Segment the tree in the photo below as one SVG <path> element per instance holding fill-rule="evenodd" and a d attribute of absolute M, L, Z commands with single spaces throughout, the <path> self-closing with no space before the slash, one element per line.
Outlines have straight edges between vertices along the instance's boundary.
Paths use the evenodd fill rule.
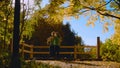
<path fill-rule="evenodd" d="M 111 38 L 112 42 L 115 44 L 120 45 L 120 33 L 119 35 L 120 31 L 120 20 L 116 20 L 114 24 L 114 26 L 115 32 Z"/>
<path fill-rule="evenodd" d="M 3 45 L 2 49 L 7 50 L 8 50 L 8 49 L 10 42 L 9 42 L 12 37 L 12 31 L 13 27 L 12 23 L 13 19 L 13 14 L 12 1 L 10 1 L 4 0 L 6 1 L 2 1 L 1 0 L 0 5 L 1 3 L 0 8 L 1 6 L 0 11 L 0 23 L 1 21 L 0 26 L 0 33 L 1 41 L 4 43 L 2 44 L 1 42 L 2 47 Z"/>
<path fill-rule="evenodd" d="M 108 60 L 111 61 L 109 60 L 114 61 L 120 62 L 119 58 L 120 60 L 120 53 L 119 46 L 117 44 L 113 43 L 112 44 L 112 40 L 108 39 L 105 41 L 106 42 L 102 44 L 101 47 L 101 53 L 100 51 L 101 55 L 101 58 L 104 60 Z"/>
<path fill-rule="evenodd" d="M 75 33 L 71 31 L 70 26 L 70 24 L 68 23 L 62 27 L 63 37 L 62 45 L 71 46 L 75 45 Z"/>
<path fill-rule="evenodd" d="M 50 25 L 47 21 L 46 23 L 46 19 L 42 18 L 41 18 L 37 20 L 36 20 L 38 24 L 36 25 L 32 25 L 35 27 L 32 29 L 36 30 L 32 33 L 32 37 L 29 39 L 25 39 L 25 42 L 29 44 L 38 45 L 48 45 L 46 43 L 47 39 L 51 34 L 52 31 L 58 31 L 59 33 L 59 30 L 57 30 L 61 28 L 58 28 L 57 27 L 57 25 L 60 25 L 58 24 L 56 25 L 56 24 L 54 24 Z M 56 27 L 54 28 L 53 26 L 56 26 Z M 33 23 L 32 21 L 31 23 Z M 33 18 L 32 19 L 33 21 Z"/>
<path fill-rule="evenodd" d="M 75 45 L 84 45 L 84 41 L 83 41 L 82 37 L 76 36 L 75 37 Z"/>
<path fill-rule="evenodd" d="M 55 0 L 50 0 L 50 3 L 47 5 L 46 6 L 43 10 L 42 8 L 42 12 L 39 13 L 43 13 L 44 11 L 44 16 L 48 18 L 48 20 L 62 21 L 64 17 L 67 17 L 68 18 L 72 16 L 76 18 L 76 19 L 80 17 L 80 15 L 88 16 L 89 18 L 87 24 L 87 25 L 91 25 L 95 26 L 95 24 L 94 23 L 99 20 L 99 22 L 103 24 L 104 28 L 104 32 L 108 31 L 108 26 L 113 25 L 113 21 L 115 25 L 115 33 L 112 39 L 114 38 L 114 42 L 118 43 L 119 45 L 119 32 L 118 28 L 119 24 L 115 23 L 115 22 L 120 20 L 120 12 L 119 14 L 120 8 L 120 1 L 118 0 L 92 0 L 93 1 L 89 0 L 63 0 L 59 1 Z M 66 4 L 65 6 L 63 5 Z"/>
<path fill-rule="evenodd" d="M 30 3 L 29 0 L 28 1 L 26 5 L 24 2 L 24 0 L 22 0 L 21 7 L 22 5 L 21 10 L 21 11 L 20 15 L 21 13 L 20 18 L 20 43 L 24 42 L 23 38 L 24 39 L 27 38 L 31 38 L 32 34 L 32 33 L 34 30 L 33 26 L 33 22 L 30 22 L 32 21 L 28 18 L 31 17 L 32 14 L 35 9 L 34 10 L 34 6 L 31 7 L 29 3 Z"/>
<path fill-rule="evenodd" d="M 49 24 L 48 20 L 47 22 L 46 19 L 47 18 L 42 18 L 35 16 L 35 17 L 39 18 L 37 19 L 33 17 L 31 20 L 35 19 L 36 20 L 38 24 L 36 25 L 32 25 L 34 26 L 34 30 L 35 30 L 33 33 L 31 38 L 29 39 L 25 39 L 25 43 L 29 44 L 38 45 L 47 45 L 46 42 L 47 38 L 50 36 L 52 31 L 56 31 L 61 35 L 62 39 L 62 45 L 71 45 L 80 44 L 78 43 L 83 44 L 82 40 L 79 36 L 79 38 L 77 37 L 76 39 L 76 36 L 74 32 L 72 31 L 71 30 L 69 23 L 68 23 L 65 25 L 61 24 L 63 23 L 55 24 L 53 20 L 52 23 L 53 24 Z M 32 20 L 31 23 L 33 23 Z"/>
<path fill-rule="evenodd" d="M 62 21 L 64 17 L 70 17 L 72 16 L 76 18 L 77 20 L 80 16 L 81 15 L 87 16 L 89 17 L 87 25 L 94 25 L 92 26 L 96 25 L 94 24 L 97 20 L 101 21 L 99 22 L 102 23 L 104 27 L 104 31 L 108 31 L 108 26 L 112 24 L 115 20 L 116 19 L 120 19 L 119 14 L 120 16 L 119 12 L 120 10 L 119 6 L 120 2 L 119 0 L 94 0 L 90 1 L 92 0 L 63 0 L 59 1 L 55 0 L 48 0 L 51 2 L 42 10 L 47 12 L 46 15 L 49 19 L 48 20 Z M 38 1 L 40 0 L 36 0 Z M 37 5 L 39 5 L 38 3 Z"/>
<path fill-rule="evenodd" d="M 15 5 L 14 18 L 14 26 L 13 39 L 13 51 L 11 61 L 10 68 L 16 68 L 17 65 L 17 68 L 21 68 L 20 61 L 19 48 L 19 35 L 20 29 L 19 31 L 20 21 L 20 0 L 15 0 Z"/>

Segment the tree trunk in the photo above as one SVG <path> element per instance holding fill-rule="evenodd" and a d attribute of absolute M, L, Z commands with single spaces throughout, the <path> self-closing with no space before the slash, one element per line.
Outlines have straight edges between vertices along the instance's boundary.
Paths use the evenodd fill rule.
<path fill-rule="evenodd" d="M 10 68 L 21 68 L 20 60 L 19 47 L 19 35 L 20 29 L 19 31 L 20 21 L 20 0 L 15 0 L 15 7 L 14 11 L 15 9 L 14 14 L 14 29 L 13 33 L 14 31 L 13 36 L 13 51 L 11 61 Z"/>

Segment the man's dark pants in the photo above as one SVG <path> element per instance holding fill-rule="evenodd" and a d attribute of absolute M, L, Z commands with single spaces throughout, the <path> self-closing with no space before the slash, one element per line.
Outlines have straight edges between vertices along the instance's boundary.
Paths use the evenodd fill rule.
<path fill-rule="evenodd" d="M 59 55 L 60 47 L 57 45 L 51 45 L 50 48 L 50 57 L 57 57 L 58 59 Z"/>

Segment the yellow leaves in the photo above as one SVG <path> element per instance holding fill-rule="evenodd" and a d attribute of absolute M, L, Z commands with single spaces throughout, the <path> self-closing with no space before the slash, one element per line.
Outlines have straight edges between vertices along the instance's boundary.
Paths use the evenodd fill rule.
<path fill-rule="evenodd" d="M 118 20 L 115 20 L 115 24 L 120 24 L 120 20 L 116 19 Z"/>
<path fill-rule="evenodd" d="M 82 5 L 87 6 L 93 6 L 97 7 L 99 4 L 98 5 L 99 1 L 100 0 L 79 0 Z"/>
<path fill-rule="evenodd" d="M 115 32 L 111 39 L 112 39 L 113 43 L 120 45 L 120 20 L 115 20 L 115 24 L 114 22 L 115 25 L 114 26 Z"/>
<path fill-rule="evenodd" d="M 77 15 L 73 16 L 77 19 L 79 19 L 79 15 Z"/>
<path fill-rule="evenodd" d="M 106 27 L 110 26 L 109 25 L 109 23 L 107 22 L 103 25 Z"/>
<path fill-rule="evenodd" d="M 66 19 L 69 20 L 72 18 L 69 16 L 65 16 Z"/>
<path fill-rule="evenodd" d="M 86 25 L 87 26 L 92 25 L 93 28 L 95 26 L 94 22 L 90 21 L 88 21 Z"/>
<path fill-rule="evenodd" d="M 88 25 L 86 26 L 92 25 L 93 28 L 95 25 L 95 23 L 98 19 L 98 15 L 95 13 L 92 14 L 92 13 L 89 14 L 90 16 L 88 20 L 86 25 Z"/>
<path fill-rule="evenodd" d="M 104 23 L 103 27 L 103 31 L 106 32 L 108 31 L 108 26 L 111 25 L 107 22 L 105 23 Z"/>
<path fill-rule="evenodd" d="M 114 24 L 115 24 L 115 33 L 120 33 L 120 20 L 116 20 Z"/>
<path fill-rule="evenodd" d="M 113 43 L 120 45 L 120 35 L 114 34 L 112 38 L 111 39 Z"/>
<path fill-rule="evenodd" d="M 70 6 L 73 6 L 74 5 L 73 0 L 70 0 Z"/>
<path fill-rule="evenodd" d="M 53 23 L 57 24 L 63 21 L 63 17 L 61 15 L 57 14 L 53 15 L 52 15 L 47 18 L 47 22 L 48 21 L 52 24 Z"/>
<path fill-rule="evenodd" d="M 71 14 L 72 12 L 73 6 L 69 6 L 68 8 L 64 9 L 65 14 L 68 15 L 66 14 Z"/>
<path fill-rule="evenodd" d="M 104 19 L 104 16 L 103 15 L 99 15 L 101 19 Z"/>

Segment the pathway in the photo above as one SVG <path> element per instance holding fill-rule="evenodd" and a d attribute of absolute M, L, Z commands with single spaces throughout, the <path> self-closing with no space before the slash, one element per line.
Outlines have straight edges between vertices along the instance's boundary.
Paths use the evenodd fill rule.
<path fill-rule="evenodd" d="M 62 61 L 52 60 L 36 60 L 36 62 L 38 62 L 39 64 L 39 62 L 47 64 L 54 66 L 58 66 L 62 68 L 120 68 L 120 63 L 115 62 L 111 62 L 99 61 L 68 61 L 70 62 L 66 61 Z"/>

